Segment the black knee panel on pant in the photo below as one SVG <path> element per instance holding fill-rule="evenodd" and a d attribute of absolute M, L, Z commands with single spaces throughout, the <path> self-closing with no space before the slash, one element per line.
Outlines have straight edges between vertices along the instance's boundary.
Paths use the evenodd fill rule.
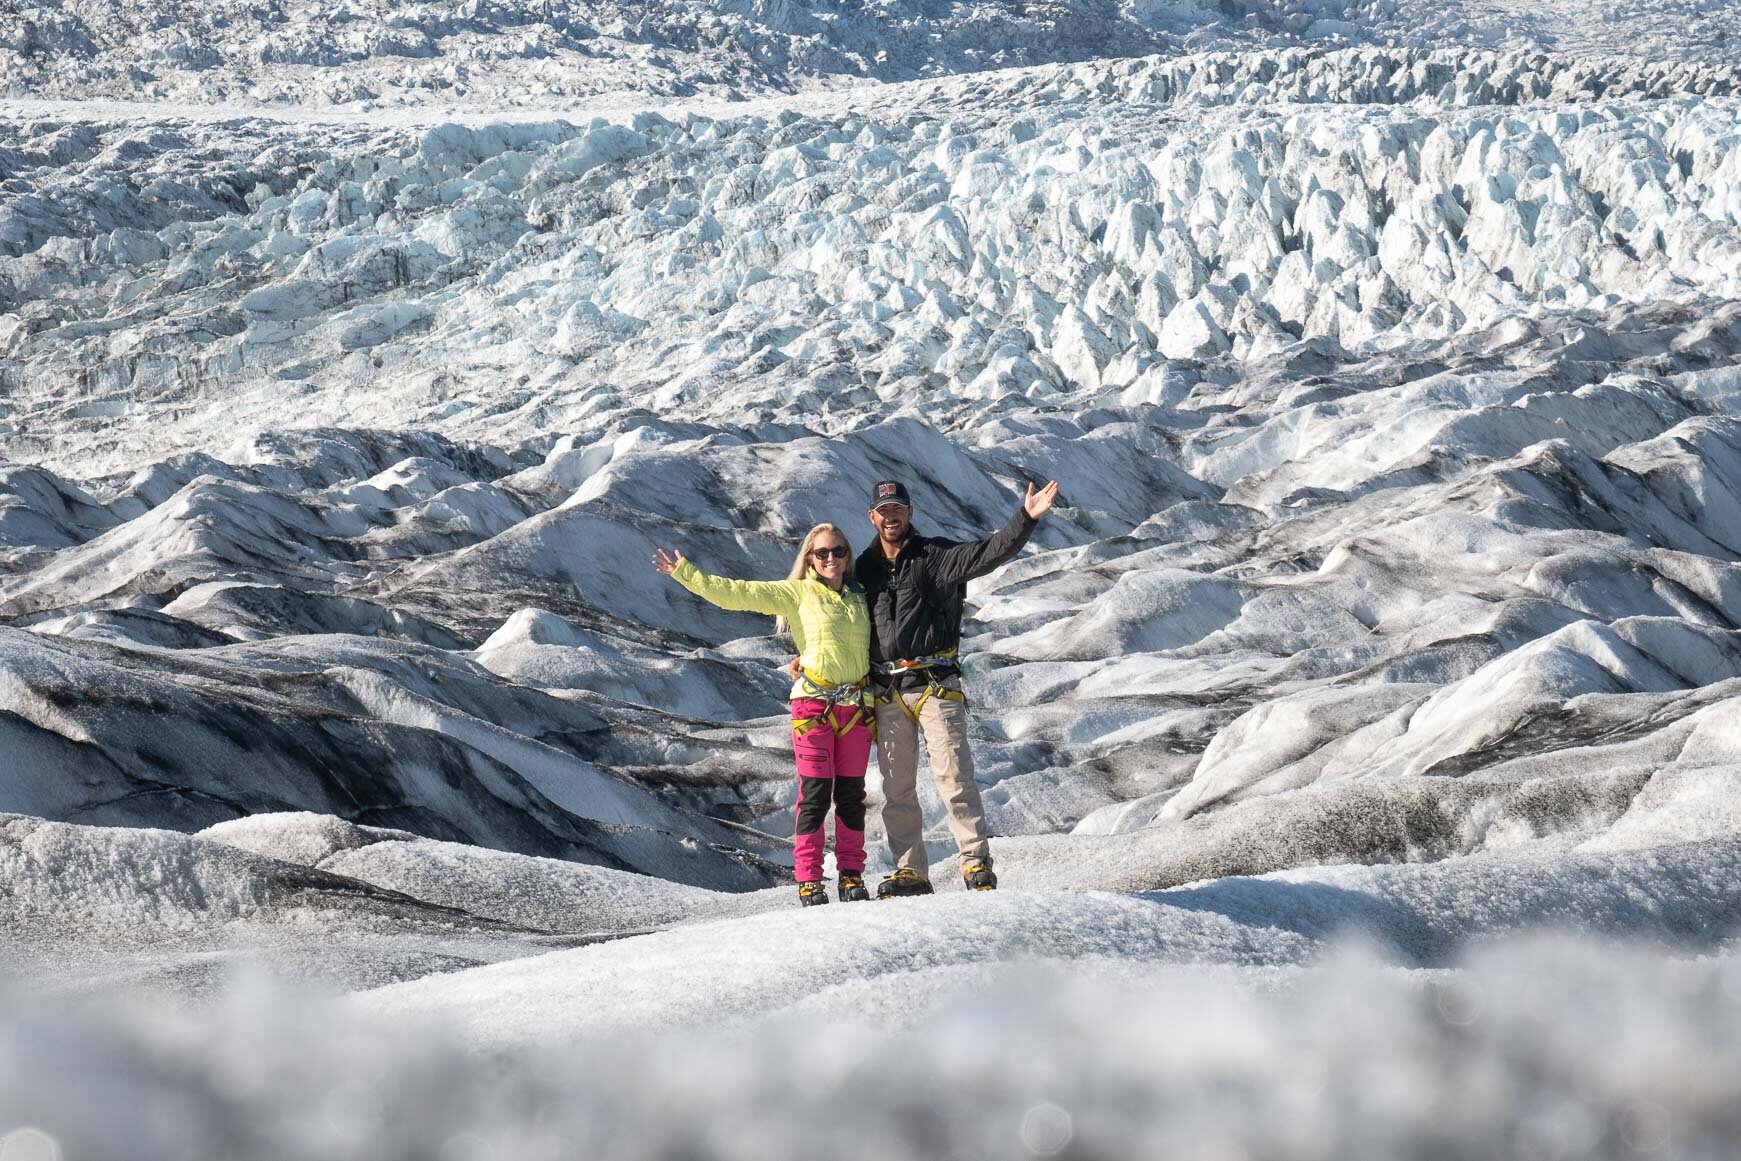
<path fill-rule="evenodd" d="M 833 779 L 800 777 L 800 803 L 797 816 L 796 833 L 806 834 L 822 829 L 830 806 Z"/>
<path fill-rule="evenodd" d="M 865 830 L 866 804 L 865 778 L 860 777 L 836 777 L 834 791 L 837 823 L 857 831 Z"/>

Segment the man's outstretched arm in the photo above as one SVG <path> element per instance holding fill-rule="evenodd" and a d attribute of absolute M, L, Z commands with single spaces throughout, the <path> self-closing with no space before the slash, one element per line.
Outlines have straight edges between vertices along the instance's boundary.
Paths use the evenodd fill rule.
<path fill-rule="evenodd" d="M 1052 481 L 1037 491 L 1030 482 L 1023 504 L 1003 528 L 982 540 L 951 545 L 933 552 L 929 564 L 932 583 L 941 588 L 951 587 L 991 572 L 1014 557 L 1026 543 L 1040 519 L 1051 510 L 1058 493 L 1058 483 Z"/>

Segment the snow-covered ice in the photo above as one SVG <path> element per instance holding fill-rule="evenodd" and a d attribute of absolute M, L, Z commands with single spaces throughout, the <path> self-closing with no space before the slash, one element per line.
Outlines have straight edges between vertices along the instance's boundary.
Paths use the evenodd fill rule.
<path fill-rule="evenodd" d="M 0 15 L 0 962 L 0 1157 L 1052 1156 L 1707 1158 L 1733 1151 L 1741 970 L 1741 43 L 1734 0 L 1524 8 L 1491 0 L 971 3 L 489 3 L 218 6 L 53 0 Z M 1021 557 L 969 587 L 964 667 L 1001 891 L 964 892 L 939 801 L 922 785 L 937 896 L 864 908 L 792 906 L 785 644 L 763 618 L 706 607 L 650 571 L 655 545 L 737 576 L 780 576 L 806 528 L 830 519 L 862 545 L 865 486 L 891 476 L 910 484 L 923 530 L 970 538 L 1004 523 L 1028 483 L 1061 480 L 1062 499 Z M 871 771 L 871 872 L 888 871 Z"/>
<path fill-rule="evenodd" d="M 31 1008 L 0 1029 L 0 1115 L 22 1125 L 6 1138 L 8 1150 L 60 1145 L 66 1156 L 483 1157 L 739 1158 L 826 1150 L 852 1156 L 1302 1157 L 1725 1156 L 1736 1135 L 1738 977 L 1734 959 L 1671 960 L 1624 945 L 1541 942 L 1484 950 L 1454 971 L 1402 971 L 1344 952 L 1317 966 L 1250 974 L 1109 960 L 907 973 L 887 982 L 926 1003 L 890 1029 L 863 1019 L 889 1006 L 889 989 L 831 988 L 815 1005 L 725 1030 L 605 1034 L 539 1050 L 483 1058 L 446 1030 L 406 1026 L 255 986 L 201 1012 L 52 1006 Z M 123 1111 L 132 1103 L 178 1114 L 137 1119 Z M 80 1061 L 72 1072 L 43 1069 L 44 1059 Z"/>

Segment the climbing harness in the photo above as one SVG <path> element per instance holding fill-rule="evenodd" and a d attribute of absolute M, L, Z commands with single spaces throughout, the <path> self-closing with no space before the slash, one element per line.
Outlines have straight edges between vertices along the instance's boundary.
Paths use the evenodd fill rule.
<path fill-rule="evenodd" d="M 917 659 L 886 662 L 874 667 L 879 676 L 892 678 L 911 673 L 922 673 L 926 679 L 926 685 L 916 702 L 909 707 L 900 691 L 891 685 L 887 693 L 873 695 L 877 705 L 889 702 L 896 703 L 917 726 L 923 706 L 932 696 L 965 704 L 966 696 L 964 692 L 944 686 L 934 674 L 941 670 L 944 678 L 959 671 L 956 649 L 951 649 L 933 656 Z"/>
<path fill-rule="evenodd" d="M 865 721 L 874 732 L 874 717 L 866 713 L 867 703 L 874 705 L 868 690 L 868 676 L 851 683 L 830 683 L 816 678 L 801 668 L 798 679 L 805 691 L 803 699 L 820 701 L 825 704 L 820 714 L 801 717 L 794 714 L 792 725 L 795 736 L 802 738 L 812 730 L 827 724 L 837 737 L 843 736 L 861 721 Z M 852 705 L 855 713 L 843 724 L 836 720 L 833 712 L 838 706 Z"/>

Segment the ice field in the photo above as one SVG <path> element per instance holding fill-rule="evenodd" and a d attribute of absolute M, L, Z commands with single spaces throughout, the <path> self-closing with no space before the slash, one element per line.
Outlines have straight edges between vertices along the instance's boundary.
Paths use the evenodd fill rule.
<path fill-rule="evenodd" d="M 220 6 L 65 0 L 0 13 L 0 1161 L 103 1158 L 1010 1158 L 1727 1158 L 1741 1131 L 1741 109 L 1741 5 L 1725 0 L 1635 6 L 1371 3 L 544 2 Z M 764 618 L 712 609 L 650 569 L 655 545 L 728 575 L 782 577 L 806 528 L 831 519 L 862 547 L 867 486 L 906 480 L 921 531 L 970 538 L 1002 525 L 1029 484 L 1059 479 L 1063 495 L 1022 556 L 969 588 L 965 676 L 1000 891 L 964 892 L 940 804 L 921 774 L 936 897 L 800 911 L 792 894 L 787 645 Z M 889 872 L 873 763 L 871 877 Z"/>

